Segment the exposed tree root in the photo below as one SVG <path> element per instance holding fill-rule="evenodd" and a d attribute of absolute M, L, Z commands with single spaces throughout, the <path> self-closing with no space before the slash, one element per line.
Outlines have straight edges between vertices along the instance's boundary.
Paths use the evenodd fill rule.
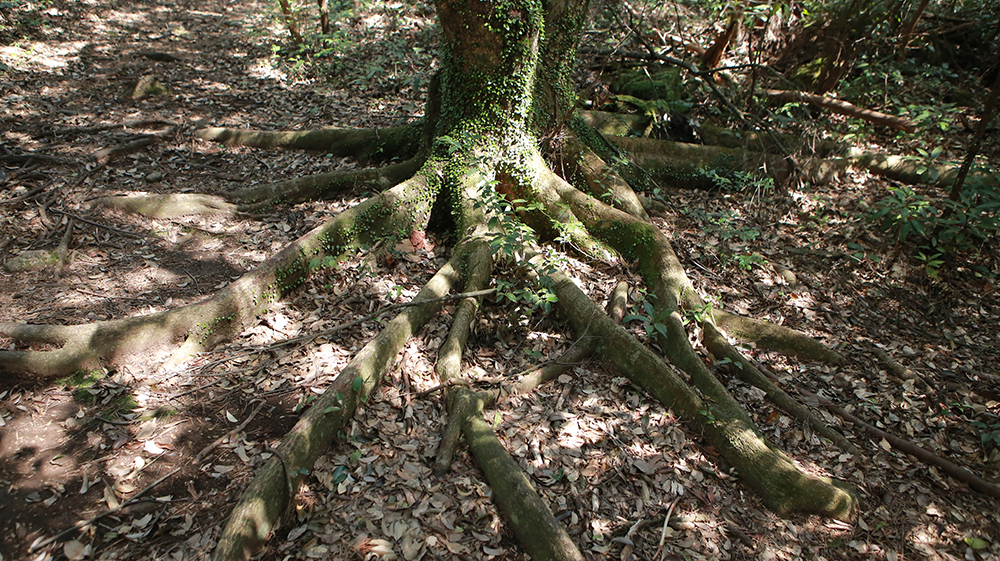
<path fill-rule="evenodd" d="M 679 143 L 658 140 L 622 137 L 644 132 L 648 122 L 644 116 L 615 114 L 596 111 L 581 112 L 583 120 L 624 149 L 636 152 L 636 163 L 646 167 L 660 180 L 685 188 L 706 188 L 715 186 L 704 172 L 713 171 L 723 176 L 736 170 L 758 174 L 761 164 L 780 179 L 794 171 L 802 174 L 804 179 L 817 183 L 824 183 L 854 167 L 868 170 L 874 174 L 909 184 L 935 183 L 948 185 L 957 179 L 961 165 L 947 162 L 934 162 L 861 150 L 842 143 L 828 140 L 805 144 L 802 139 L 785 135 L 779 135 L 782 146 L 777 146 L 770 136 L 751 131 L 736 131 L 705 124 L 698 129 L 704 145 Z M 799 163 L 795 169 L 782 159 L 790 148 L 818 156 Z M 979 174 L 978 179 L 997 185 L 997 177 Z M 772 156 L 761 156 L 762 151 Z"/>
<path fill-rule="evenodd" d="M 467 419 L 462 430 L 466 441 L 493 489 L 493 497 L 511 524 L 519 541 L 533 560 L 582 561 L 584 558 L 561 525 L 535 491 L 518 465 L 511 457 L 482 416 L 482 410 L 478 408 Z"/>
<path fill-rule="evenodd" d="M 459 433 L 465 436 L 465 441 L 487 478 L 492 489 L 494 498 L 521 544 L 533 559 L 548 560 L 582 561 L 583 557 L 564 529 L 535 491 L 517 463 L 505 449 L 490 426 L 483 420 L 484 396 L 462 385 L 448 387 L 449 420 L 439 451 L 434 470 L 439 477 L 448 471 Z M 461 358 L 478 305 L 474 299 L 466 299 L 460 305 L 455 315 L 450 332 L 440 351 L 436 369 L 443 383 L 453 382 L 461 378 Z M 488 244 L 484 240 L 473 238 L 474 249 L 469 254 L 466 291 L 476 291 L 487 282 L 492 265 Z"/>
<path fill-rule="evenodd" d="M 716 181 L 711 172 L 723 177 L 731 176 L 734 171 L 755 171 L 763 169 L 765 174 L 775 176 L 780 179 L 788 176 L 791 170 L 783 160 L 769 155 L 737 149 L 631 137 L 613 137 L 609 139 L 620 148 L 631 154 L 637 164 L 648 171 L 658 182 L 676 187 L 708 189 L 716 187 Z"/>
<path fill-rule="evenodd" d="M 717 361 L 728 359 L 728 371 L 743 381 L 765 391 L 769 399 L 784 410 L 800 420 L 809 424 L 816 433 L 830 440 L 843 451 L 858 457 L 862 456 L 860 450 L 839 432 L 835 430 L 817 416 L 812 411 L 792 397 L 762 374 L 753 363 L 736 350 L 712 322 L 703 322 L 703 343 Z"/>
<path fill-rule="evenodd" d="M 571 137 L 563 148 L 563 159 L 576 164 L 581 181 L 571 181 L 578 187 L 582 187 L 586 192 L 599 199 L 607 202 L 613 206 L 638 218 L 645 220 L 650 220 L 640 199 L 627 181 L 616 172 L 599 156 L 583 143 Z M 563 174 L 568 177 L 572 177 L 573 173 Z M 575 170 L 566 170 L 570 172 Z"/>
<path fill-rule="evenodd" d="M 553 278 L 560 309 L 564 311 L 578 334 L 585 330 L 601 339 L 598 351 L 607 363 L 685 419 L 695 431 L 700 431 L 730 465 L 738 470 L 739 476 L 761 499 L 767 507 L 780 514 L 804 512 L 844 519 L 851 518 L 857 506 L 857 499 L 846 485 L 827 478 L 807 475 L 783 454 L 767 444 L 743 411 L 717 401 L 722 396 L 703 380 L 692 379 L 704 393 L 707 388 L 711 393 L 711 400 L 704 400 L 660 359 L 607 316 L 565 275 L 557 273 Z M 698 372 L 689 361 L 679 360 L 676 351 L 670 362 L 681 362 L 680 368 Z M 687 340 L 683 342 L 670 341 L 681 347 Z"/>
<path fill-rule="evenodd" d="M 595 337 L 585 333 L 575 344 L 562 355 L 554 360 L 522 374 L 518 381 L 508 390 L 510 395 L 517 395 L 529 393 L 546 382 L 553 380 L 570 368 L 583 362 L 594 354 L 600 341 Z M 628 303 L 628 285 L 624 281 L 617 285 L 607 305 L 607 314 L 617 323 L 621 321 L 625 314 Z M 499 392 L 491 392 L 491 399 L 487 404 L 497 400 L 501 397 Z"/>
<path fill-rule="evenodd" d="M 253 555 L 272 532 L 278 519 L 294 498 L 289 495 L 289 489 L 295 490 L 302 476 L 301 468 L 309 469 L 320 455 L 327 449 L 337 433 L 354 414 L 358 406 L 370 395 L 409 337 L 421 327 L 442 304 L 438 302 L 407 308 L 386 325 L 379 335 L 358 352 L 327 389 L 313 404 L 276 448 L 281 455 L 268 461 L 242 495 L 225 526 L 212 557 L 214 561 L 246 559 Z M 460 266 L 465 251 L 458 250 L 416 296 L 415 301 L 442 298 L 461 280 Z"/>
<path fill-rule="evenodd" d="M 421 166 L 423 162 L 415 157 L 403 162 L 378 168 L 365 168 L 354 170 L 343 170 L 294 178 L 288 180 L 242 188 L 232 192 L 229 196 L 230 201 L 240 203 L 239 210 L 246 212 L 258 212 L 282 204 L 290 204 L 327 198 L 351 189 L 380 192 L 401 182 L 413 175 Z"/>
<path fill-rule="evenodd" d="M 673 364 L 685 372 L 708 400 L 704 403 L 688 386 L 665 367 L 654 365 L 644 358 L 641 365 L 633 362 L 648 351 L 632 338 L 621 338 L 625 331 L 615 332 L 610 319 L 596 318 L 592 303 L 565 276 L 557 285 L 560 306 L 567 314 L 578 333 L 591 321 L 607 343 L 601 347 L 605 358 L 666 405 L 680 409 L 684 417 L 707 433 L 709 440 L 757 493 L 768 507 L 780 513 L 802 511 L 843 518 L 851 517 L 857 504 L 852 492 L 840 483 L 806 475 L 781 453 L 767 444 L 746 413 L 705 366 L 692 348 L 682 325 L 680 310 L 704 310 L 704 305 L 662 233 L 651 224 L 608 206 L 576 190 L 550 171 L 542 169 L 535 183 L 539 191 L 552 190 L 593 234 L 617 249 L 628 259 L 639 263 L 639 270 L 655 300 L 657 316 L 666 326 L 667 334 L 661 337 L 660 344 Z M 711 321 L 710 314 L 703 314 L 697 322 Z M 674 379 L 664 384 L 663 375 Z"/>
<path fill-rule="evenodd" d="M 449 419 L 439 447 L 434 466 L 435 475 L 442 476 L 450 470 L 453 456 L 467 418 L 475 414 L 482 406 L 482 399 L 466 387 L 458 387 L 459 382 L 465 382 L 461 374 L 461 358 L 480 303 L 471 298 L 462 301 L 456 310 L 448 336 L 440 348 L 435 370 L 442 384 L 453 384 L 446 392 L 446 400 Z M 469 256 L 465 266 L 467 270 L 465 291 L 478 290 L 488 282 L 492 264 L 488 243 L 481 238 L 470 240 Z"/>
<path fill-rule="evenodd" d="M 172 369 L 198 352 L 211 348 L 236 333 L 267 309 L 269 305 L 305 280 L 328 257 L 338 257 L 348 250 L 371 242 L 381 236 L 398 236 L 400 232 L 423 229 L 429 216 L 433 193 L 437 188 L 433 172 L 428 171 L 367 200 L 319 226 L 207 300 L 156 314 L 75 326 L 53 326 L 0 324 L 0 335 L 28 344 L 58 345 L 56 350 L 0 350 L 0 368 L 8 372 L 47 377 L 65 376 L 79 370 L 96 370 L 104 363 L 117 364 L 131 356 L 144 355 L 148 358 L 176 346 L 179 341 L 185 341 L 164 366 Z"/>
<path fill-rule="evenodd" d="M 417 123 L 384 129 L 340 129 L 336 128 L 300 131 L 259 131 L 211 127 L 198 130 L 195 134 L 198 138 L 227 144 L 261 148 L 290 148 L 324 152 L 343 157 L 351 157 L 359 159 L 376 159 L 389 160 L 395 158 L 405 159 L 413 157 L 419 148 L 422 131 L 422 123 Z"/>
<path fill-rule="evenodd" d="M 913 456 L 922 462 L 936 466 L 955 479 L 968 485 L 973 489 L 988 496 L 995 498 L 1000 498 L 1000 486 L 985 480 L 966 469 L 905 439 L 878 428 L 850 413 L 830 400 L 807 391 L 802 388 L 797 389 L 806 398 L 814 401 L 828 409 L 832 413 L 853 424 L 875 437 L 883 438 L 893 447 L 900 451 Z M 773 374 L 762 368 L 761 370 L 773 379 Z"/>
<path fill-rule="evenodd" d="M 115 208 L 153 218 L 175 218 L 192 215 L 211 216 L 215 215 L 230 216 L 236 213 L 236 207 L 219 197 L 201 194 L 165 194 L 163 195 L 136 195 L 105 197 L 93 201 L 92 205 L 110 208 Z"/>

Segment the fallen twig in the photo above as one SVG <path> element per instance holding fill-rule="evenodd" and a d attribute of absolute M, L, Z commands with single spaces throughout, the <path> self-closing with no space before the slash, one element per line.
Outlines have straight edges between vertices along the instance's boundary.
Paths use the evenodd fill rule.
<path fill-rule="evenodd" d="M 940 468 L 954 478 L 969 485 L 971 488 L 994 498 L 1000 498 L 1000 487 L 983 479 L 962 467 L 909 441 L 877 428 L 848 412 L 828 399 L 818 395 L 812 394 L 815 399 L 830 411 L 844 419 L 856 425 L 873 435 L 884 439 L 893 447 L 916 458 L 924 463 L 931 464 Z M 810 393 L 805 390 L 800 390 L 805 395 Z"/>
<path fill-rule="evenodd" d="M 50 211 L 57 213 L 101 229 L 105 229 L 116 233 L 123 236 L 138 239 L 144 238 L 145 236 L 137 234 L 92 221 L 71 213 L 54 208 L 49 208 Z"/>
<path fill-rule="evenodd" d="M 91 525 L 97 521 L 117 512 L 128 506 L 138 503 L 143 496 L 157 486 L 179 472 L 186 465 L 197 465 L 214 449 L 233 435 L 241 431 L 251 422 L 267 402 L 261 401 L 245 420 L 239 425 L 214 441 L 201 450 L 190 462 L 177 467 L 159 478 L 149 485 L 139 491 L 129 499 L 112 508 L 89 519 L 78 522 L 72 526 L 46 539 L 31 545 L 28 552 L 32 553 L 54 542 L 67 535 Z"/>
<path fill-rule="evenodd" d="M 757 95 L 787 102 L 806 102 L 840 114 L 858 118 L 877 124 L 911 133 L 916 130 L 916 126 L 908 120 L 872 110 L 860 108 L 845 101 L 819 95 L 798 91 L 764 89 L 756 91 Z"/>

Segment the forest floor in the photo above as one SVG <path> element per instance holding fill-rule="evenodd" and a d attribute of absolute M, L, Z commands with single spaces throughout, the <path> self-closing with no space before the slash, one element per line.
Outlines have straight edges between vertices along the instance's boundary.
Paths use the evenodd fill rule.
<path fill-rule="evenodd" d="M 279 130 L 330 126 L 383 127 L 419 116 L 421 98 L 413 83 L 401 88 L 391 60 L 344 87 L 295 74 L 269 48 L 277 33 L 269 3 L 162 0 L 140 4 L 52 1 L 18 16 L 34 18 L 24 34 L 0 33 L 0 262 L 30 250 L 56 248 L 72 224 L 63 268 L 0 274 L 0 322 L 74 324 L 153 312 L 204 299 L 322 221 L 365 198 L 364 192 L 256 216 L 152 219 L 88 205 L 98 197 L 139 192 L 224 194 L 231 189 L 357 164 L 324 155 L 225 147 L 193 138 L 193 129 L 206 125 Z M 298 415 L 381 325 L 379 320 L 305 344 L 278 343 L 326 329 L 412 297 L 447 257 L 447 239 L 430 248 L 363 253 L 306 283 L 235 340 L 202 356 L 182 371 L 164 372 L 135 363 L 95 376 L 55 383 L 6 378 L 0 384 L 0 559 L 205 559 L 237 497 Z M 866 173 L 853 172 L 828 185 L 739 192 L 669 191 L 655 220 L 670 236 L 702 295 L 730 310 L 775 321 L 811 333 L 849 358 L 839 367 L 795 363 L 774 354 L 753 352 L 780 377 L 831 399 L 865 419 L 995 481 L 1000 480 L 1000 451 L 982 445 L 983 427 L 970 422 L 1000 413 L 1000 300 L 996 249 L 985 248 L 980 258 L 993 273 L 976 277 L 973 263 L 945 262 L 936 277 L 866 216 L 890 184 Z M 510 400 L 488 415 L 509 449 L 584 551 L 599 559 L 999 559 L 1000 509 L 995 501 L 821 411 L 865 453 L 862 458 L 845 455 L 739 381 L 726 380 L 769 438 L 808 469 L 849 481 L 861 492 L 862 510 L 854 524 L 805 517 L 780 518 L 767 511 L 671 413 L 604 366 L 586 362 L 535 393 Z M 429 473 L 443 424 L 441 397 L 431 362 L 448 329 L 441 317 L 408 343 L 398 366 L 357 416 L 344 440 L 316 463 L 262 559 L 524 559 L 492 503 L 483 477 L 464 452 L 444 479 Z M 483 376 L 501 378 L 557 356 L 574 341 L 556 322 L 527 309 L 488 304 L 466 362 Z M 636 279 L 626 268 L 571 262 L 572 271 L 595 301 L 604 302 L 619 278 Z M 139 502 L 29 553 L 29 547 L 114 507 L 177 468 Z M 133 99 L 133 87 L 145 76 L 157 78 L 169 94 Z M 149 136 L 154 142 L 102 161 L 93 153 Z M 425 12 L 391 31 L 412 38 L 426 38 Z M 899 379 L 874 353 L 878 348 L 912 371 L 912 380 Z M 369 43 L 340 64 L 373 65 L 375 45 Z M 378 32 L 386 17 L 376 14 L 349 22 Z M 642 291 L 633 285 L 632 311 L 641 314 Z M 197 465 L 191 459 L 214 444 Z M 886 135 L 885 151 L 899 151 Z M 628 324 L 642 337 L 641 321 Z"/>

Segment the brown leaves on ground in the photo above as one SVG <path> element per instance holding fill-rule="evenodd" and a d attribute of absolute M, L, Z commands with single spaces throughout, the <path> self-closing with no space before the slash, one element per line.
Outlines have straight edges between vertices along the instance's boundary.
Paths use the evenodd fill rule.
<path fill-rule="evenodd" d="M 198 123 L 258 128 L 386 125 L 410 111 L 417 92 L 379 98 L 293 76 L 271 54 L 265 34 L 256 43 L 242 26 L 267 30 L 269 9 L 263 4 L 130 6 L 54 2 L 38 37 L 6 42 L 0 60 L 11 69 L 1 85 L 0 142 L 5 150 L 38 155 L 34 163 L 6 169 L 0 202 L 43 190 L 30 204 L 11 204 L 0 215 L 1 257 L 57 246 L 70 220 L 46 209 L 58 208 L 98 223 L 75 222 L 65 267 L 57 280 L 50 269 L 2 276 L 0 321 L 70 324 L 147 313 L 199 300 L 255 266 L 288 242 L 359 199 L 303 204 L 262 217 L 151 219 L 85 205 L 92 198 L 117 194 L 197 192 L 220 194 L 237 187 L 356 164 L 319 155 L 228 148 L 191 139 L 187 134 Z M 183 372 L 159 372 L 136 365 L 52 385 L 0 387 L 0 528 L 3 559 L 203 559 L 211 550 L 229 508 L 278 440 L 360 346 L 380 329 L 380 320 L 304 345 L 278 343 L 324 330 L 412 296 L 447 255 L 447 241 L 417 231 L 397 246 L 360 254 L 319 274 L 231 343 L 204 355 Z M 863 512 L 854 526 L 808 519 L 777 519 L 746 494 L 733 474 L 671 415 L 611 370 L 586 362 L 533 393 L 503 402 L 486 416 L 580 548 L 599 559 L 996 559 L 1000 522 L 995 505 L 880 442 L 872 442 L 824 411 L 826 420 L 850 434 L 867 457 L 845 457 L 767 401 L 760 391 L 729 379 L 728 384 L 768 436 L 808 468 L 850 481 L 864 492 Z M 983 444 L 977 413 L 1000 414 L 996 362 L 1000 300 L 994 287 L 959 267 L 936 282 L 860 215 L 885 190 L 881 181 L 858 174 L 835 186 L 779 193 L 670 193 L 672 213 L 657 216 L 705 298 L 730 309 L 805 330 L 852 357 L 838 368 L 784 362 L 779 356 L 753 352 L 793 388 L 796 383 L 845 405 L 864 418 L 996 480 L 1000 466 L 997 447 Z M 440 392 L 417 396 L 438 385 L 431 368 L 453 307 L 408 343 L 394 372 L 368 401 L 334 448 L 314 465 L 264 557 L 282 559 L 522 559 L 490 499 L 490 489 L 463 452 L 445 479 L 429 472 L 444 422 Z M 488 388 L 564 351 L 572 342 L 554 321 L 524 306 L 487 303 L 464 361 L 467 377 Z M 89 154 L 162 128 L 115 126 L 139 119 L 180 122 L 179 133 L 102 165 L 87 161 Z M 130 499 L 177 466 L 182 469 L 139 502 L 29 555 L 28 546 Z M 603 301 L 626 269 L 594 269 L 572 259 L 567 266 L 593 298 Z M 146 74 L 156 76 L 172 95 L 132 101 L 129 89 Z M 921 379 L 900 379 L 870 354 L 879 347 Z M 224 440 L 201 463 L 189 463 L 200 450 L 222 436 Z M 641 315 L 643 293 L 635 286 L 629 311 Z M 263 400 L 265 405 L 244 429 L 231 434 Z M 176 59 L 134 56 L 145 51 L 165 52 Z M 642 321 L 626 324 L 644 339 Z"/>

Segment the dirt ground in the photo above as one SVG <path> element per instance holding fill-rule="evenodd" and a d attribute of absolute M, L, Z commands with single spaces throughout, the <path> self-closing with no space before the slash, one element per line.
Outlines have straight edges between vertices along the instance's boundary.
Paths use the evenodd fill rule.
<path fill-rule="evenodd" d="M 374 81 L 343 85 L 296 72 L 270 49 L 282 31 L 272 20 L 272 5 L 260 2 L 56 2 L 21 10 L 29 34 L 0 34 L 0 260 L 67 243 L 64 267 L 0 275 L 0 323 L 73 324 L 154 312 L 200 300 L 249 270 L 294 238 L 366 196 L 303 204 L 257 217 L 212 216 L 153 219 L 89 205 L 96 197 L 139 192 L 224 194 L 231 189 L 357 164 L 319 154 L 230 148 L 195 139 L 191 131 L 205 125 L 279 130 L 329 126 L 386 127 L 420 115 L 418 92 Z M 303 409 L 378 329 L 381 319 L 299 346 L 274 343 L 323 330 L 413 296 L 447 257 L 447 239 L 428 248 L 358 256 L 308 282 L 242 335 L 177 372 L 153 369 L 161 358 L 60 382 L 0 378 L 0 559 L 205 559 L 237 497 Z M 863 418 L 996 482 L 1000 479 L 1000 450 L 982 445 L 982 414 L 1000 415 L 1000 301 L 995 250 L 985 247 L 982 260 L 994 275 L 977 276 L 973 264 L 950 264 L 937 280 L 863 216 L 885 193 L 886 181 L 855 172 L 828 186 L 737 193 L 671 192 L 656 222 L 673 236 L 679 254 L 703 294 L 726 308 L 807 331 L 850 358 L 840 367 L 796 363 L 765 352 L 752 352 L 782 379 L 834 400 Z M 534 394 L 509 400 L 488 417 L 582 550 L 597 559 L 1000 559 L 1000 510 L 994 501 L 821 410 L 820 414 L 865 452 L 860 459 L 844 454 L 774 406 L 756 389 L 727 380 L 769 438 L 809 470 L 847 480 L 860 490 L 863 510 L 852 525 L 806 517 L 778 518 L 766 510 L 673 415 L 605 366 L 585 362 Z M 434 375 L 433 358 L 447 331 L 448 310 L 407 345 L 399 364 L 337 445 L 315 465 L 262 559 L 524 559 L 490 500 L 490 489 L 464 452 L 444 479 L 429 473 L 444 420 Z M 565 350 L 573 340 L 555 321 L 510 305 L 490 305 L 465 362 L 482 377 L 509 376 Z M 573 272 L 596 301 L 605 302 L 618 278 L 637 278 L 621 267 L 597 268 L 572 260 Z M 134 87 L 147 76 L 167 87 L 165 94 L 133 98 Z M 102 160 L 94 153 L 142 138 L 153 141 Z M 903 379 L 874 354 L 877 349 L 911 370 Z M 416 13 L 404 33 L 423 34 L 427 14 Z M 105 517 L 100 515 L 140 493 L 145 499 Z M 380 29 L 375 16 L 344 24 Z M 642 293 L 634 282 L 631 302 L 641 311 Z"/>

